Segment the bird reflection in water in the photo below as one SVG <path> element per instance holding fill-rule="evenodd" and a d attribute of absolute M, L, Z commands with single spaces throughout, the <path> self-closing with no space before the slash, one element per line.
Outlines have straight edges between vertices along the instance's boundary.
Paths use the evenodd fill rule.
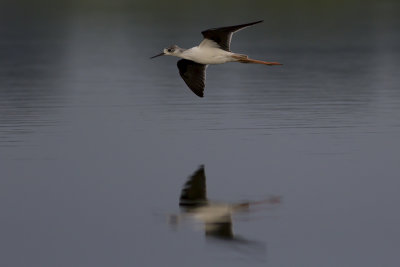
<path fill-rule="evenodd" d="M 181 207 L 183 212 L 178 215 L 170 215 L 170 225 L 176 225 L 183 219 L 192 218 L 200 222 L 204 225 L 204 229 L 206 237 L 212 237 L 219 240 L 232 241 L 248 244 L 253 243 L 259 243 L 261 242 L 252 241 L 236 236 L 233 231 L 232 224 L 232 215 L 235 213 L 244 212 L 248 212 L 252 207 L 264 205 L 275 205 L 280 203 L 280 197 L 275 196 L 259 201 L 249 201 L 237 203 L 229 203 L 213 202 L 208 200 L 206 190 L 206 178 L 203 164 L 189 178 L 182 189 L 179 202 L 179 206 Z"/>

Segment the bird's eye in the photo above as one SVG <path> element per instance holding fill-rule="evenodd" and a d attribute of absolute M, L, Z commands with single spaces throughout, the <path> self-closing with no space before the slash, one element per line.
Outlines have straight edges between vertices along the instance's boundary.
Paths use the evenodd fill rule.
<path fill-rule="evenodd" d="M 166 51 L 170 52 L 173 52 L 173 49 L 170 48 Z"/>

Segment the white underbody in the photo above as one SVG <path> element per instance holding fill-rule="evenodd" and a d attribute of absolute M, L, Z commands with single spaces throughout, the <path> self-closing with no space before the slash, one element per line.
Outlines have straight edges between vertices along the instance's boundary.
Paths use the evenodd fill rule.
<path fill-rule="evenodd" d="M 214 42 L 207 39 L 204 39 L 198 46 L 185 50 L 180 54 L 176 56 L 186 59 L 191 60 L 198 63 L 207 65 L 210 64 L 221 64 L 229 62 L 238 61 L 231 56 L 236 54 L 222 49 Z"/>

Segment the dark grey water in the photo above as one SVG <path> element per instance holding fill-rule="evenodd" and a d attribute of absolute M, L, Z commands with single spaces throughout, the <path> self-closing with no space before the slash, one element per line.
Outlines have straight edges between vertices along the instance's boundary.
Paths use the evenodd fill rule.
<path fill-rule="evenodd" d="M 400 47 L 398 5 L 388 3 L 338 6 L 330 2 L 325 6 L 313 4 L 268 6 L 259 3 L 244 9 L 236 3 L 228 11 L 220 5 L 204 19 L 194 5 L 183 6 L 179 13 L 175 7 L 134 5 L 125 10 L 122 0 L 119 6 L 97 8 L 69 6 L 33 12 L 28 5 L 1 10 L 0 38 L 0 266 L 393 266 L 399 266 L 400 141 Z M 262 18 L 267 22 L 236 34 L 231 49 L 255 58 L 283 62 L 284 66 L 271 68 L 257 65 L 229 64 L 208 67 L 205 99 L 197 98 L 178 76 L 175 58 L 147 59 L 174 42 L 183 47 L 195 46 L 201 39 L 200 31 L 210 27 L 246 22 Z M 258 200 L 280 195 L 282 203 L 258 207 L 252 212 L 232 216 L 233 233 L 241 242 L 205 237 L 201 223 L 186 221 L 173 227 L 168 221 L 172 214 L 179 214 L 178 200 L 183 186 L 189 176 L 203 163 L 207 174 L 207 195 L 211 199 L 227 203 Z"/>

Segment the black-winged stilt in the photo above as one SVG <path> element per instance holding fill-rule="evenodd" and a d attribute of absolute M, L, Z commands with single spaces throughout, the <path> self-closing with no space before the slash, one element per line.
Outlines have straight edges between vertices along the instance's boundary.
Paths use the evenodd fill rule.
<path fill-rule="evenodd" d="M 232 34 L 242 29 L 255 24 L 261 23 L 263 20 L 239 25 L 216 28 L 209 29 L 201 32 L 204 38 L 199 45 L 189 49 L 185 49 L 181 48 L 176 45 L 166 48 L 159 54 L 150 58 L 153 58 L 164 55 L 176 56 L 182 58 L 177 63 L 180 75 L 188 86 L 197 96 L 202 97 L 204 96 L 204 92 L 206 72 L 206 67 L 210 64 L 220 64 L 228 62 L 253 63 L 268 65 L 283 65 L 277 62 L 268 62 L 259 60 L 251 59 L 246 55 L 234 53 L 230 51 L 230 46 Z"/>

